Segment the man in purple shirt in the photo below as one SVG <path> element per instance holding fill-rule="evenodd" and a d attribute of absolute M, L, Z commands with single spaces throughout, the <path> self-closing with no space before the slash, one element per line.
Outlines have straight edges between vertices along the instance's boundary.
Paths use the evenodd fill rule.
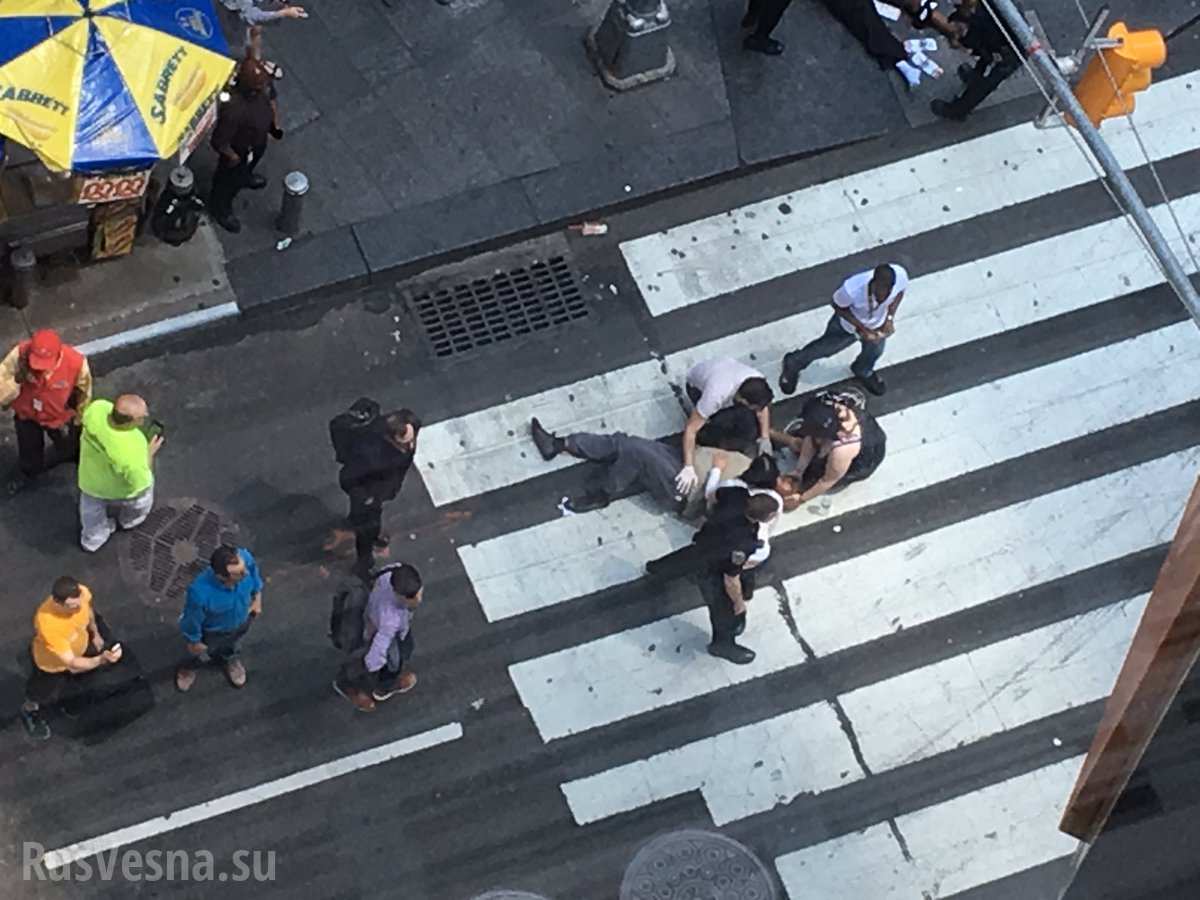
<path fill-rule="evenodd" d="M 423 586 L 420 574 L 414 566 L 405 563 L 389 567 L 378 574 L 375 580 L 364 611 L 363 648 L 360 655 L 341 671 L 333 685 L 335 690 L 361 711 L 372 711 L 378 702 L 385 701 L 397 693 L 407 693 L 418 682 L 415 673 L 403 670 L 405 661 L 411 657 L 414 646 L 411 618 L 423 599 Z"/>

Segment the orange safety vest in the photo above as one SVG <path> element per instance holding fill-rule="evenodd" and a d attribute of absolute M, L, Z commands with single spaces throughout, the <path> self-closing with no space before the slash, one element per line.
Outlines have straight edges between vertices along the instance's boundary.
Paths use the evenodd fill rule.
<path fill-rule="evenodd" d="M 28 373 L 27 377 L 19 379 L 20 390 L 11 407 L 18 418 L 33 421 L 46 428 L 59 428 L 71 421 L 76 412 L 69 404 L 85 359 L 77 350 L 64 344 L 61 348 L 60 358 L 54 369 L 41 373 L 36 372 L 25 365 L 30 341 L 24 341 L 19 346 L 19 357 L 22 363 L 20 368 Z"/>

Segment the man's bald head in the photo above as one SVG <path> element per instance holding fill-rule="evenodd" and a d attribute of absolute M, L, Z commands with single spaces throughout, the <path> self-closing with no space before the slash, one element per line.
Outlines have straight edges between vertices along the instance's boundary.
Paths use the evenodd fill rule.
<path fill-rule="evenodd" d="M 114 424 L 119 426 L 138 425 L 148 416 L 148 408 L 145 400 L 138 395 L 130 394 L 125 394 L 117 397 L 114 403 L 112 418 Z"/>

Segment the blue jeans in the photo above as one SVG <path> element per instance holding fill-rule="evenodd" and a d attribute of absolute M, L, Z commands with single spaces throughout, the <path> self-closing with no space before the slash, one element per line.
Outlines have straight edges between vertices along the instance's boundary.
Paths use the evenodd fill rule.
<path fill-rule="evenodd" d="M 846 331 L 839 316 L 835 313 L 831 318 L 823 335 L 798 350 L 786 354 L 783 361 L 783 371 L 786 376 L 794 376 L 816 360 L 837 354 L 857 341 L 861 341 L 861 352 L 851 365 L 851 372 L 860 377 L 870 377 L 874 372 L 875 366 L 884 351 L 886 340 L 872 341 L 863 340 L 859 335 Z"/>

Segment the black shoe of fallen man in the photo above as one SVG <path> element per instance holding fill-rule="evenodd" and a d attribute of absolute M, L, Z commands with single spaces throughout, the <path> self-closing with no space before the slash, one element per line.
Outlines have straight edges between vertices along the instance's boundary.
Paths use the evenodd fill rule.
<path fill-rule="evenodd" d="M 708 646 L 708 651 L 710 655 L 721 658 L 738 665 L 745 665 L 750 663 L 755 659 L 756 655 L 754 651 L 731 641 L 727 643 L 712 642 Z"/>
<path fill-rule="evenodd" d="M 535 416 L 531 421 L 530 428 L 532 438 L 540 454 L 545 461 L 550 461 L 565 449 L 565 441 L 548 432 Z"/>
<path fill-rule="evenodd" d="M 607 493 L 598 489 L 589 491 L 578 497 L 569 498 L 566 504 L 567 509 L 576 513 L 583 513 L 604 508 L 611 504 L 611 499 Z"/>
<path fill-rule="evenodd" d="M 752 34 L 745 39 L 743 43 L 744 49 L 765 54 L 769 56 L 777 56 L 782 54 L 784 46 L 781 42 L 772 38 L 765 38 Z"/>
<path fill-rule="evenodd" d="M 267 186 L 268 180 L 263 176 L 259 174 L 251 174 L 246 185 L 250 190 L 259 190 L 264 188 Z"/>
<path fill-rule="evenodd" d="M 241 224 L 235 215 L 230 214 L 225 216 L 215 215 L 213 217 L 217 224 L 230 233 L 239 233 L 241 229 Z"/>
<path fill-rule="evenodd" d="M 856 375 L 869 392 L 876 396 L 881 396 L 887 392 L 886 384 L 881 376 L 874 372 L 868 375 Z"/>
<path fill-rule="evenodd" d="M 952 103 L 939 99 L 933 99 L 930 104 L 930 109 L 933 114 L 941 118 L 961 122 L 966 120 L 966 115 L 959 113 Z"/>

